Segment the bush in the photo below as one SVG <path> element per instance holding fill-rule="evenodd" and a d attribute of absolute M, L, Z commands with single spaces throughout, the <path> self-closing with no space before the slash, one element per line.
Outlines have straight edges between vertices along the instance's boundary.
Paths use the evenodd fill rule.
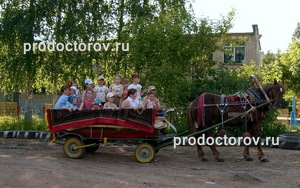
<path fill-rule="evenodd" d="M 265 113 L 265 117 L 261 124 L 260 138 L 261 136 L 262 138 L 269 137 L 276 137 L 283 133 L 287 131 L 286 125 L 282 123 L 277 120 L 277 117 L 279 114 L 280 113 L 272 108 L 267 112 Z"/>
<path fill-rule="evenodd" d="M 33 115 L 32 117 L 32 121 L 29 122 L 25 120 L 23 116 L 20 117 L 20 121 L 15 118 L 7 116 L 1 117 L 0 118 L 0 130 L 35 130 L 44 131 L 48 131 L 47 125 L 46 121 L 42 118 L 36 117 L 38 116 Z"/>
<path fill-rule="evenodd" d="M 265 117 L 262 122 L 260 126 L 260 136 L 261 138 L 270 137 L 277 137 L 281 134 L 287 131 L 286 125 L 282 123 L 277 120 L 278 112 L 277 110 L 271 109 L 269 111 L 265 113 Z M 172 123 L 177 129 L 178 134 L 179 134 L 187 130 L 186 121 L 186 111 L 182 110 L 183 111 L 176 111 L 171 114 L 170 115 Z M 246 131 L 246 129 L 245 125 L 241 125 L 239 126 L 224 126 L 224 130 L 225 129 L 227 133 L 227 137 L 239 137 L 243 135 Z M 216 137 L 218 133 L 222 128 L 222 126 L 219 126 L 212 130 L 213 132 L 213 136 Z M 169 133 L 173 133 L 171 129 L 167 129 L 166 132 Z M 298 132 L 300 132 L 300 126 L 298 126 Z"/>

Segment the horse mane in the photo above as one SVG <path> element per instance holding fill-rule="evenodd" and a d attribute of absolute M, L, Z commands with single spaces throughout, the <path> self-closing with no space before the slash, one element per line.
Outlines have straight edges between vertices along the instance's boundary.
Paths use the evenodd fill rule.
<path fill-rule="evenodd" d="M 262 87 L 263 89 L 268 96 L 269 97 L 270 97 L 269 94 L 271 91 L 274 85 L 274 83 L 268 83 L 264 85 L 262 85 Z M 259 87 L 255 89 L 261 96 L 262 97 L 265 99 L 266 99 L 265 96 L 260 88 Z"/>

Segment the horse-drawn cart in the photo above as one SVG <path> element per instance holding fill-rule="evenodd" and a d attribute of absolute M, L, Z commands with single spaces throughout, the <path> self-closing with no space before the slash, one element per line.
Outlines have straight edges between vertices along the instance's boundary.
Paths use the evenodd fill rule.
<path fill-rule="evenodd" d="M 159 149 L 174 144 L 174 137 L 159 136 L 161 125 L 169 125 L 175 132 L 175 136 L 182 138 L 181 136 L 189 137 L 198 136 L 203 133 L 212 137 L 211 130 L 218 126 L 228 123 L 232 125 L 239 125 L 245 123 L 246 131 L 244 137 L 254 136 L 255 138 L 259 138 L 259 125 L 264 116 L 264 112 L 269 108 L 262 108 L 268 104 L 272 104 L 277 108 L 281 106 L 283 93 L 284 95 L 283 85 L 274 80 L 274 82 L 261 86 L 256 77 L 254 75 L 250 77 L 259 84 L 260 88 L 252 88 L 250 92 L 253 96 L 251 101 L 251 94 L 247 96 L 241 92 L 243 98 L 235 96 L 229 96 L 203 93 L 190 104 L 187 111 L 187 125 L 189 130 L 177 135 L 177 129 L 163 116 L 156 116 L 156 109 L 148 109 L 141 111 L 130 109 L 126 109 L 112 110 L 108 109 L 79 111 L 75 111 L 48 109 L 47 114 L 49 131 L 53 136 L 53 143 L 57 138 L 62 139 L 66 139 L 63 149 L 66 156 L 70 158 L 80 158 L 84 155 L 85 151 L 95 152 L 99 147 L 100 142 L 106 145 L 107 141 L 122 139 L 137 140 L 142 143 L 135 149 L 135 157 L 140 162 L 150 162 Z M 258 159 L 264 162 L 267 161 L 262 150 L 260 142 L 257 145 L 257 153 Z M 238 114 L 233 117 L 229 116 L 229 106 L 242 107 Z M 220 156 L 214 145 L 210 145 L 214 156 L 219 161 L 224 161 Z M 197 142 L 198 146 L 198 155 L 203 161 L 207 161 L 201 146 Z M 250 156 L 248 144 L 245 148 L 243 155 L 246 160 L 253 160 Z M 239 102 L 230 102 L 229 98 L 237 98 Z M 249 131 L 254 134 L 250 135 Z"/>
<path fill-rule="evenodd" d="M 70 158 L 82 158 L 86 151 L 91 152 L 96 152 L 102 142 L 105 146 L 109 141 L 122 140 L 135 140 L 141 143 L 135 150 L 135 157 L 140 162 L 150 162 L 161 147 L 159 146 L 173 139 L 173 137 L 167 137 L 164 135 L 160 135 L 160 130 L 168 125 L 176 132 L 177 132 L 176 128 L 163 116 L 157 115 L 156 110 L 154 109 L 147 109 L 143 111 L 128 109 L 111 110 L 111 109 L 92 110 L 80 111 L 73 111 L 52 109 L 48 109 L 47 112 L 48 128 L 53 137 L 52 142 L 56 141 L 57 139 L 66 141 L 64 143 L 63 150 L 65 155 Z"/>

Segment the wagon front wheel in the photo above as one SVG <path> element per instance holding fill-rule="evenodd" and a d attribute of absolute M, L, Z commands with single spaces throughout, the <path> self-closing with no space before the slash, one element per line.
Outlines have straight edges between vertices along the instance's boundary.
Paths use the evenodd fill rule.
<path fill-rule="evenodd" d="M 142 163 L 147 163 L 152 161 L 154 157 L 155 153 L 155 151 L 152 145 L 145 143 L 144 143 L 140 145 L 136 148 L 135 153 L 135 157 L 137 160 L 138 161 Z"/>
<path fill-rule="evenodd" d="M 71 137 L 65 143 L 63 147 L 64 154 L 69 158 L 77 159 L 82 158 L 85 153 L 85 148 L 83 147 L 81 148 L 79 147 L 84 145 L 84 144 L 79 138 Z"/>

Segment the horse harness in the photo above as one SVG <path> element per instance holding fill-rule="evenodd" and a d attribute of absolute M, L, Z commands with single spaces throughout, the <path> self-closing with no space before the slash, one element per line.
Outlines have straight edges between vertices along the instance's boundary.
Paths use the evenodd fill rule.
<path fill-rule="evenodd" d="M 264 101 L 264 99 L 255 89 L 251 87 L 245 92 L 240 92 L 234 95 L 235 97 L 239 99 L 240 103 L 241 104 L 232 103 L 228 103 L 227 101 L 227 97 L 225 94 L 221 94 L 220 96 L 220 100 L 219 104 L 204 104 L 204 107 L 212 106 L 216 106 L 220 111 L 221 117 L 222 129 L 224 129 L 224 115 L 226 112 L 226 108 L 229 106 L 234 106 L 241 105 L 245 114 L 241 117 L 244 118 L 244 122 L 247 132 L 247 114 L 249 114 L 252 121 L 253 121 L 252 116 L 252 114 L 256 109 L 252 104 L 256 105 Z M 247 109 L 247 105 L 250 105 L 250 109 L 248 111 Z"/>

